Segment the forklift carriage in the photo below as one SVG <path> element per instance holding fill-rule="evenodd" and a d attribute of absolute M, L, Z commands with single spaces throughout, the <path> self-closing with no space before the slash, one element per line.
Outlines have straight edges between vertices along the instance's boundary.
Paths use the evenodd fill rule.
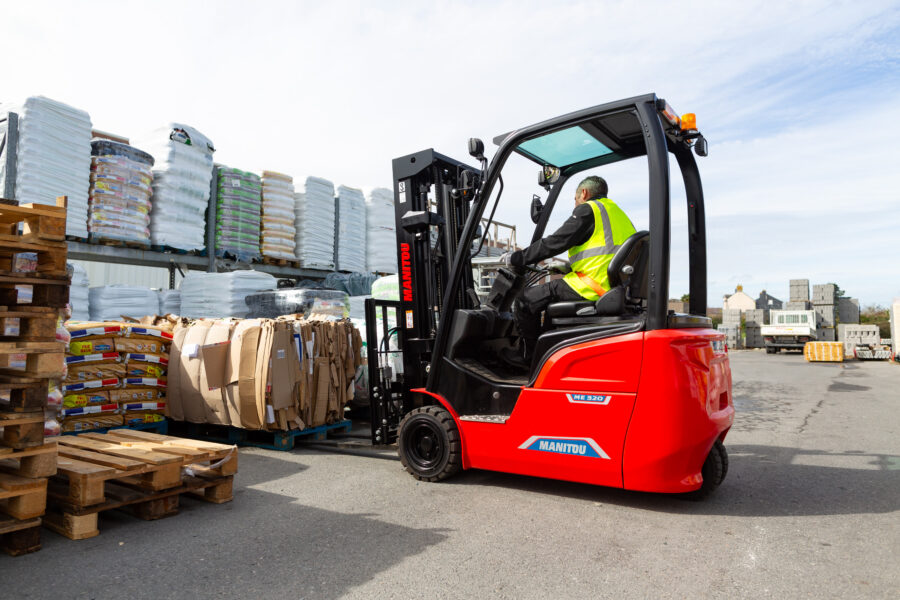
<path fill-rule="evenodd" d="M 480 139 L 469 140 L 469 153 L 482 163 L 478 169 L 428 149 L 393 160 L 400 300 L 366 300 L 370 400 L 373 444 L 397 443 L 401 461 L 410 473 L 421 480 L 439 481 L 463 469 L 475 468 L 638 490 L 705 497 L 724 480 L 728 463 L 723 441 L 734 419 L 730 368 L 723 335 L 713 329 L 707 310 L 705 215 L 701 181 L 692 150 L 705 157 L 708 147 L 691 114 L 679 117 L 666 102 L 650 94 L 601 105 L 555 118 L 494 138 L 499 148 L 488 166 Z M 485 303 L 475 294 L 471 261 L 485 243 L 479 226 L 498 185 L 488 222 L 492 220 L 503 190 L 502 168 L 514 151 L 540 166 L 539 184 L 548 192 L 546 202 L 532 201 L 533 242 L 542 237 L 563 185 L 579 172 L 646 155 L 649 169 L 649 231 L 639 231 L 620 246 L 608 267 L 611 289 L 595 302 L 561 302 L 549 305 L 530 369 L 518 369 L 499 359 L 499 352 L 516 342 L 511 307 L 520 290 L 547 275 L 539 269 L 500 269 Z M 689 234 L 689 314 L 668 312 L 670 245 L 669 153 L 674 154 L 685 185 Z"/>

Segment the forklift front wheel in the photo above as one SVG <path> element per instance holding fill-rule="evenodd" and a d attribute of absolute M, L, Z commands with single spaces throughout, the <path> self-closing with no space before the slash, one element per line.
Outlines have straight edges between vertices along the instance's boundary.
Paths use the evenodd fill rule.
<path fill-rule="evenodd" d="M 462 468 L 460 434 L 450 413 L 441 406 L 425 406 L 412 411 L 405 416 L 400 425 L 399 431 L 398 448 L 401 462 L 408 472 L 417 479 L 432 482 L 440 481 L 457 473 Z"/>
<path fill-rule="evenodd" d="M 717 440 L 711 449 L 702 468 L 702 472 L 703 481 L 700 488 L 692 492 L 686 494 L 687 498 L 693 500 L 703 500 L 710 496 L 724 480 L 727 474 L 729 462 L 727 452 L 722 442 Z"/>

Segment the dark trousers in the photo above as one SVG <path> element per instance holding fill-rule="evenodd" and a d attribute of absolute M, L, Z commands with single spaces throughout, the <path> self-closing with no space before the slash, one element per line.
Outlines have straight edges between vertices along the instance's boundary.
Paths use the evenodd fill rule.
<path fill-rule="evenodd" d="M 541 314 L 550 303 L 572 301 L 582 301 L 586 300 L 561 279 L 555 279 L 546 284 L 526 288 L 515 301 L 514 314 L 516 325 L 525 344 L 525 354 L 529 359 L 533 354 L 537 339 L 541 332 Z"/>

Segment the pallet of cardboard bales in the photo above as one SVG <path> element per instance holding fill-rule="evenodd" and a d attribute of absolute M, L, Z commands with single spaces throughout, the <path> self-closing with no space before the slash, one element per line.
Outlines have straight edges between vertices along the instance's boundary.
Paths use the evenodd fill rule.
<path fill-rule="evenodd" d="M 274 319 L 234 319 L 198 320 L 174 329 L 170 355 L 166 411 L 171 420 L 183 422 L 188 434 L 280 449 L 289 449 L 297 436 L 334 427 L 349 428 L 349 423 L 343 419 L 343 409 L 352 397 L 355 370 L 363 363 L 361 335 L 349 320 L 303 319 L 291 316 Z"/>

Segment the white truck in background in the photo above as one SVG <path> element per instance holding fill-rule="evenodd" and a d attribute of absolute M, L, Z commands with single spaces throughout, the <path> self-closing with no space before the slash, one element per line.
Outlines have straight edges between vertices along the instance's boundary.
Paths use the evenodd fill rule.
<path fill-rule="evenodd" d="M 778 352 L 782 349 L 792 349 L 803 350 L 805 343 L 816 340 L 816 313 L 812 310 L 770 310 L 770 324 L 761 326 L 761 334 L 764 339 L 767 354 L 773 354 Z"/>

